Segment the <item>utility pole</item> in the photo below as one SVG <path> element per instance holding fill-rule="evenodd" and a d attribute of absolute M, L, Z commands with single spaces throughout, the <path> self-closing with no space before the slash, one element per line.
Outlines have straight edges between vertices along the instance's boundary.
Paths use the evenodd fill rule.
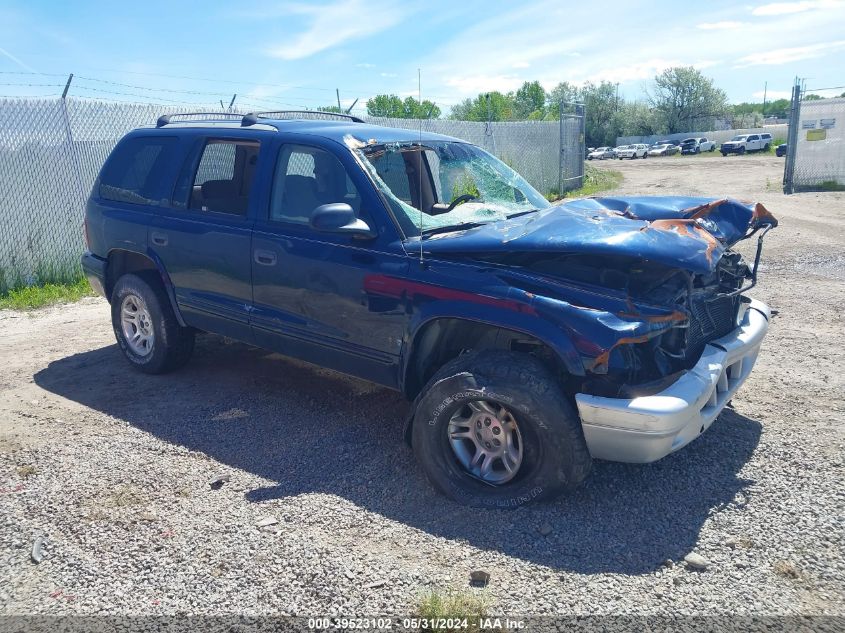
<path fill-rule="evenodd" d="M 764 82 L 764 93 L 762 111 L 763 118 L 765 119 L 765 113 L 767 97 L 767 82 L 768 81 Z"/>
<path fill-rule="evenodd" d="M 341 102 L 339 92 L 339 88 L 336 88 L 337 102 L 339 111 L 343 111 L 341 106 Z"/>
<path fill-rule="evenodd" d="M 232 108 L 238 94 L 234 93 L 229 105 L 229 110 L 231 111 Z"/>

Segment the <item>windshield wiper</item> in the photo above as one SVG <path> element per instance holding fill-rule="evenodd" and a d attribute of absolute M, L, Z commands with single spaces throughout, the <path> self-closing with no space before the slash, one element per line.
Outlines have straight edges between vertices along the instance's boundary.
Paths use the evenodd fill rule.
<path fill-rule="evenodd" d="M 518 217 L 532 213 L 539 212 L 539 209 L 534 208 L 536 209 L 531 209 L 514 213 L 506 216 L 506 219 L 510 219 Z"/>
<path fill-rule="evenodd" d="M 464 222 L 457 224 L 430 228 L 422 230 L 422 236 L 425 237 L 425 236 L 439 233 L 453 232 L 465 230 L 472 228 L 474 228 L 488 224 L 490 222 Z"/>

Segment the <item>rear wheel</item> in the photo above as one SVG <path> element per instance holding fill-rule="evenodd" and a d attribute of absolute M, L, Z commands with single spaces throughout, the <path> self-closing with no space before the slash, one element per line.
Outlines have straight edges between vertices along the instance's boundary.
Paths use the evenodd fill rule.
<path fill-rule="evenodd" d="M 532 356 L 500 350 L 466 353 L 446 364 L 429 382 L 416 401 L 412 435 L 415 454 L 431 482 L 443 493 L 464 504 L 479 507 L 516 507 L 533 500 L 549 499 L 579 484 L 589 473 L 591 461 L 578 416 L 545 366 Z"/>
<path fill-rule="evenodd" d="M 168 372 L 184 365 L 191 356 L 194 345 L 194 330 L 179 325 L 163 287 L 155 273 L 126 274 L 117 281 L 111 296 L 111 309 L 113 328 L 116 339 L 125 356 L 132 366 L 146 373 L 155 374 Z"/>

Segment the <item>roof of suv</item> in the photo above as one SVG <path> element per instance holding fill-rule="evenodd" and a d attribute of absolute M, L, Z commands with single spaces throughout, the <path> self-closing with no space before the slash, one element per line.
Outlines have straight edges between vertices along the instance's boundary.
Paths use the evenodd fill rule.
<path fill-rule="evenodd" d="M 277 118 L 261 115 L 234 115 L 222 114 L 217 118 L 172 121 L 168 116 L 161 117 L 155 128 L 165 130 L 181 129 L 204 130 L 225 128 L 247 130 L 275 130 L 281 132 L 321 136 L 342 143 L 347 134 L 366 143 L 373 139 L 378 143 L 416 141 L 414 140 L 464 142 L 456 138 L 416 129 L 396 128 L 370 124 L 354 117 L 338 116 L 339 121 L 319 118 L 304 118 L 308 113 L 302 112 L 303 118 Z"/>

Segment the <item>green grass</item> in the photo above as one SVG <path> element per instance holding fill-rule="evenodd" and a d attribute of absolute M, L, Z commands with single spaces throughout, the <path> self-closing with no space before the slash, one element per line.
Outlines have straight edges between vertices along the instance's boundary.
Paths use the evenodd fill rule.
<path fill-rule="evenodd" d="M 585 173 L 583 186 L 577 189 L 571 190 L 564 193 L 563 198 L 570 198 L 591 196 L 601 192 L 609 191 L 617 188 L 623 180 L 623 176 L 621 172 L 610 169 L 597 168 L 589 164 L 585 164 Z M 548 197 L 551 202 L 562 198 L 556 191 L 552 191 Z"/>
<path fill-rule="evenodd" d="M 489 606 L 484 595 L 475 592 L 457 591 L 448 591 L 444 593 L 432 591 L 422 597 L 414 615 L 416 618 L 436 619 L 440 618 L 458 620 L 466 618 L 467 628 L 460 626 L 451 629 L 443 628 L 436 630 L 451 631 L 461 631 L 465 633 L 473 633 L 481 630 L 480 625 L 480 620 L 488 616 L 487 610 Z M 435 629 L 425 628 L 421 631 L 431 631 Z"/>
<path fill-rule="evenodd" d="M 28 310 L 58 303 L 74 302 L 85 296 L 91 296 L 93 293 L 88 282 L 83 276 L 73 281 L 16 287 L 0 293 L 0 309 Z"/>

